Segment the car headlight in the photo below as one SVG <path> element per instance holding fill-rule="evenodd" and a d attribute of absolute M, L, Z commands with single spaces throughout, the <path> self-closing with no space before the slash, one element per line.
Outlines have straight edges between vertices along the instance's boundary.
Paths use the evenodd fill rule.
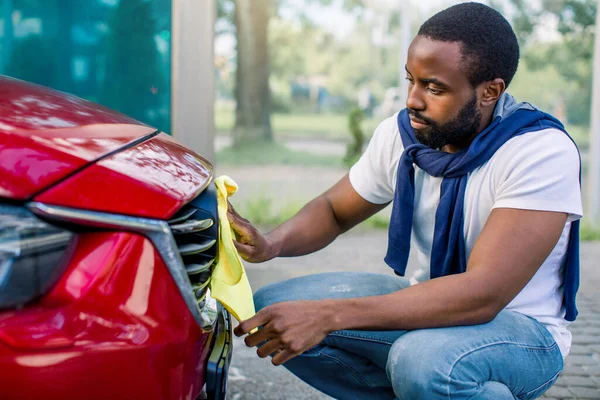
<path fill-rule="evenodd" d="M 0 308 L 12 307 L 24 304 L 40 296 L 49 290 L 60 277 L 67 264 L 63 261 L 72 238 L 73 233 L 42 221 L 27 210 L 21 207 L 5 205 L 0 205 Z"/>

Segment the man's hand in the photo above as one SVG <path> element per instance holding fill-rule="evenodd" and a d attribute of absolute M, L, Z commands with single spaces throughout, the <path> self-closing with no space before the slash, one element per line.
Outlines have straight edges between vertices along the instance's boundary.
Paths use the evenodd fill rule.
<path fill-rule="evenodd" d="M 332 330 L 329 323 L 333 318 L 322 311 L 321 301 L 290 301 L 273 304 L 261 310 L 253 317 L 240 323 L 234 330 L 235 335 L 239 337 L 250 332 L 255 328 L 262 327 L 256 332 L 245 337 L 245 344 L 250 347 L 257 346 L 264 342 L 257 350 L 259 357 L 264 358 L 274 353 L 272 363 L 279 366 L 294 357 L 319 344 Z"/>
<path fill-rule="evenodd" d="M 273 241 L 258 231 L 249 221 L 238 214 L 230 203 L 228 205 L 228 218 L 232 227 L 238 238 L 234 240 L 234 244 L 242 258 L 248 262 L 257 263 L 267 261 L 277 256 Z"/>

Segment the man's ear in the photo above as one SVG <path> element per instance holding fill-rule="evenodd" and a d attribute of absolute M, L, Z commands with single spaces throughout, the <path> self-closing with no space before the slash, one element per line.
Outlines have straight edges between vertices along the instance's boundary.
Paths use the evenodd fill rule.
<path fill-rule="evenodd" d="M 482 107 L 486 107 L 495 104 L 504 92 L 506 88 L 506 84 L 502 78 L 497 78 L 492 81 L 489 81 L 482 84 L 484 91 L 482 96 L 481 103 Z"/>

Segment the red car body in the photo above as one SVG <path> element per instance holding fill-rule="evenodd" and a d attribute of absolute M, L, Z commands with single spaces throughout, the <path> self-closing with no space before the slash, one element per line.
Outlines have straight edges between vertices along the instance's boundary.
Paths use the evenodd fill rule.
<path fill-rule="evenodd" d="M 167 135 L 118 113 L 70 95 L 0 76 L 0 202 L 13 207 L 24 207 L 48 223 L 76 227 L 59 277 L 44 294 L 25 304 L 0 310 L 0 368 L 2 372 L 1 399 L 194 399 L 204 395 L 207 364 L 218 343 L 217 333 L 229 330 L 226 311 L 219 311 L 219 320 L 202 327 L 188 297 L 192 291 L 182 280 L 185 275 L 174 270 L 158 243 L 170 235 L 165 224 L 187 204 L 205 191 L 212 179 L 212 167 L 206 160 L 176 142 Z M 147 233 L 135 224 L 163 226 L 163 233 Z M 222 365 L 230 352 L 221 344 Z M 122 228 L 112 217 L 125 221 Z"/>

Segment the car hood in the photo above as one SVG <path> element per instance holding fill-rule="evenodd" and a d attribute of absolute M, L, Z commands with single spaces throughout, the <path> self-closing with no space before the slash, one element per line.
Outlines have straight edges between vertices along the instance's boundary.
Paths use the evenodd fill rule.
<path fill-rule="evenodd" d="M 0 76 L 0 197 L 15 200 L 31 199 L 37 194 L 54 185 L 89 165 L 120 150 L 142 142 L 155 134 L 156 130 L 124 115 L 95 104 L 67 94 L 7 77 Z"/>

